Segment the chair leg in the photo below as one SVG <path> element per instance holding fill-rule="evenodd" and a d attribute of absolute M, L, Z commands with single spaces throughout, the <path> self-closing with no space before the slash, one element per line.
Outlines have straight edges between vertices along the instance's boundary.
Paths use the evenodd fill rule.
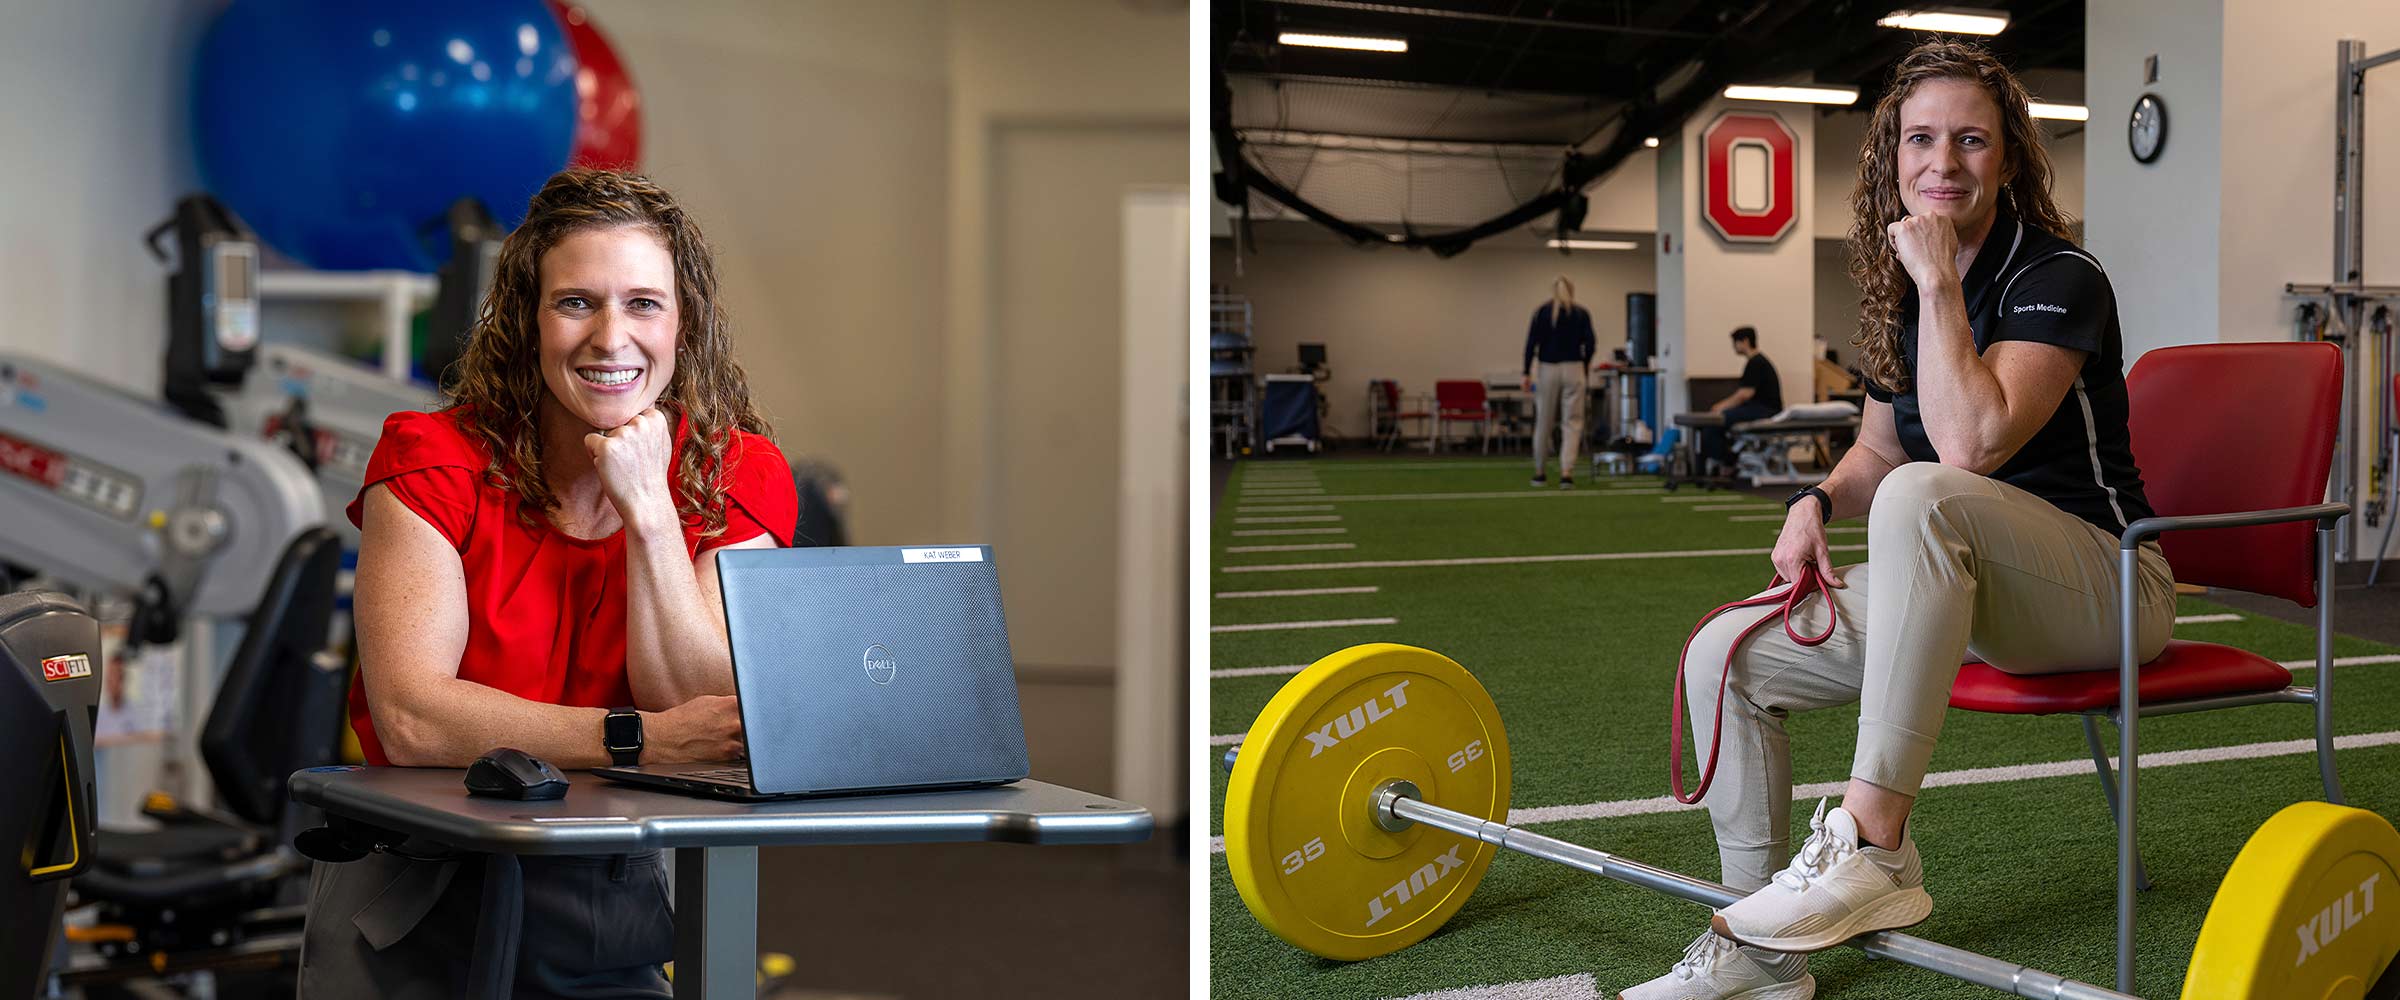
<path fill-rule="evenodd" d="M 2332 640 L 2332 605 L 2336 588 L 2332 544 L 2334 533 L 2330 525 L 2320 524 L 2318 528 L 2317 577 L 2319 588 L 2315 685 L 2312 696 L 2321 779 L 2329 802 L 2339 805 L 2346 803 L 2335 767 L 2330 706 L 2330 676 L 2333 671 Z"/>
<path fill-rule="evenodd" d="M 2108 804 L 2113 825 L 2119 814 L 2117 784 L 2108 764 L 2104 745 L 2101 740 L 2095 717 L 2087 714 L 2081 717 L 2083 729 Z M 2140 858 L 2137 845 L 2135 856 L 2135 879 L 2137 887 L 2147 892 L 2152 887 Z"/>

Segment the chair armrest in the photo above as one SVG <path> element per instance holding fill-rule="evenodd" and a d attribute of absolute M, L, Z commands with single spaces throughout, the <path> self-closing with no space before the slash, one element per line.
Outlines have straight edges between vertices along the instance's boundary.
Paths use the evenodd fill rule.
<path fill-rule="evenodd" d="M 2324 522 L 2325 526 L 2352 512 L 2347 503 L 2330 502 L 2298 507 L 2214 514 L 2143 518 L 2128 526 L 2120 537 L 2120 549 L 2134 549 L 2145 539 L 2170 530 L 2214 529 L 2311 520 Z"/>

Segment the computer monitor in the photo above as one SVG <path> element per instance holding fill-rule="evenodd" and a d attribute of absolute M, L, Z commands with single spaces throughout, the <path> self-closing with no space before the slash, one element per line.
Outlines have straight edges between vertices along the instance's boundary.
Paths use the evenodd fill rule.
<path fill-rule="evenodd" d="M 1325 366 L 1326 354 L 1324 345 L 1320 343 L 1302 343 L 1297 346 L 1301 371 L 1311 373 Z"/>

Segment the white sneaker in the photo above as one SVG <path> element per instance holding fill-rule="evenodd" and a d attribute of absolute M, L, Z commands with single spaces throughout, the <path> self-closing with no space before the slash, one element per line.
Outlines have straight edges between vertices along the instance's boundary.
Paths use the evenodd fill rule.
<path fill-rule="evenodd" d="M 1667 974 L 1619 993 L 1618 1000 L 1813 1000 L 1815 981 L 1807 971 L 1805 956 L 1789 955 L 1763 962 L 1715 932 L 1703 932 L 1687 949 L 1683 957 Z M 1783 966 L 1786 971 L 1779 974 L 1773 966 Z"/>
<path fill-rule="evenodd" d="M 1784 871 L 1776 873 L 1769 885 L 1717 912 L 1712 921 L 1716 932 L 1753 947 L 1784 952 L 1809 952 L 1828 948 L 1861 934 L 1915 925 L 1928 917 L 1933 903 L 1922 887 L 1921 863 L 1917 849 L 1904 826 L 1901 846 L 1895 850 L 1860 845 L 1855 818 L 1839 807 L 1828 811 L 1822 799 L 1811 822 L 1812 833 Z"/>

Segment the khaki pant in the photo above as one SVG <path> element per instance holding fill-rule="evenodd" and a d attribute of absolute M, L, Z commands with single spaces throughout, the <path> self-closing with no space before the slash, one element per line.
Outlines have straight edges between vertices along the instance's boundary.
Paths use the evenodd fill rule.
<path fill-rule="evenodd" d="M 1745 893 L 1761 887 L 1788 862 L 1792 775 L 1784 719 L 1792 712 L 1860 702 L 1858 740 L 1850 777 L 1913 796 L 1919 792 L 1960 664 L 1970 658 L 2016 674 L 2115 668 L 2118 659 L 2117 538 L 2023 490 L 1959 468 L 1913 462 L 1891 471 L 1880 485 L 1869 512 L 1868 563 L 1836 569 L 1848 586 L 1830 592 L 1840 623 L 1822 646 L 1799 646 L 1776 624 L 1764 625 L 1732 656 L 1716 771 L 1705 802 L 1713 817 L 1725 885 Z M 1741 608 L 1712 619 L 1691 642 L 1684 675 L 1694 744 L 1705 759 L 1730 646 L 1743 629 L 1778 609 Z M 2138 553 L 2137 655 L 2145 662 L 2159 653 L 2172 633 L 2175 605 L 2172 573 L 2154 541 Z M 1811 596 L 1795 615 L 1794 631 L 1812 636 L 1826 630 L 1825 600 Z"/>
<path fill-rule="evenodd" d="M 1573 478 L 1583 428 L 1583 408 L 1586 395 L 1584 366 L 1582 362 L 1540 362 L 1535 369 L 1535 426 L 1532 449 L 1535 476 L 1545 476 L 1551 434 L 1563 407 L 1563 432 L 1560 450 L 1561 478 Z"/>

